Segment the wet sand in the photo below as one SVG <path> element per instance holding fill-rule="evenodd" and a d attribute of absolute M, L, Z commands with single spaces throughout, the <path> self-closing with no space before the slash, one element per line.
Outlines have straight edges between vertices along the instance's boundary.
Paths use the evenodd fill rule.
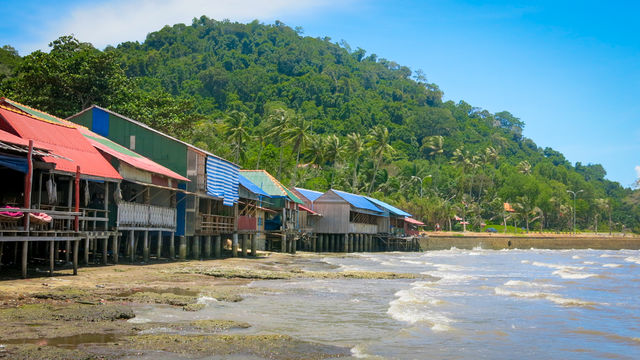
<path fill-rule="evenodd" d="M 0 330 L 0 358 L 23 359 L 111 359 L 143 357 L 152 358 L 233 357 L 239 359 L 317 359 L 350 357 L 350 349 L 326 344 L 312 343 L 281 334 L 245 334 L 242 330 L 251 327 L 250 323 L 216 319 L 171 323 L 135 323 L 135 308 L 151 304 L 161 304 L 189 311 L 200 311 L 204 305 L 197 300 L 203 296 L 214 298 L 219 301 L 241 302 L 243 294 L 250 292 L 255 296 L 271 290 L 267 288 L 246 287 L 253 280 L 308 278 L 334 279 L 347 278 L 381 279 L 416 278 L 416 274 L 403 274 L 383 272 L 337 272 L 334 267 L 321 261 L 321 256 L 305 253 L 294 255 L 274 253 L 262 253 L 258 259 L 237 258 L 218 260 L 156 263 L 147 265 L 122 265 L 81 268 L 77 276 L 71 276 L 72 269 L 56 271 L 53 277 L 5 280 L 0 282 L 0 320 L 3 326 Z M 160 327 L 164 330 L 161 334 L 149 330 Z M 256 316 L 261 316 L 256 308 Z"/>

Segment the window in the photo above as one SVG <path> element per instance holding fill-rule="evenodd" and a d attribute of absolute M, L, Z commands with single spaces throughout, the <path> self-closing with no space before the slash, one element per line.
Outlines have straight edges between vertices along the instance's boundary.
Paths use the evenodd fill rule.
<path fill-rule="evenodd" d="M 135 150 L 136 144 L 136 136 L 134 135 L 130 135 L 130 143 L 129 147 L 131 150 Z"/>

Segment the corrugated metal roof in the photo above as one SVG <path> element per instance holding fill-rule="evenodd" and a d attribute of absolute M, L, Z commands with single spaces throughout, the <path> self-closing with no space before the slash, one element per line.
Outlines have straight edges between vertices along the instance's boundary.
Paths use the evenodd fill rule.
<path fill-rule="evenodd" d="M 50 157 L 43 157 L 44 161 L 55 164 L 57 170 L 71 173 L 75 173 L 77 164 L 81 166 L 81 174 L 102 178 L 123 179 L 119 174 L 109 163 L 89 142 L 75 127 L 69 126 L 38 118 L 16 109 L 0 105 L 0 114 L 11 128 L 23 139 L 33 139 L 35 146 L 51 150 L 56 154 L 66 158 Z"/>
<path fill-rule="evenodd" d="M 39 110 L 27 106 L 6 98 L 2 98 L 2 101 L 29 114 L 40 118 L 47 121 L 67 126 L 76 127 L 89 142 L 95 147 L 139 169 L 171 178 L 183 181 L 189 181 L 188 179 L 157 163 L 92 131 L 84 127 Z"/>
<path fill-rule="evenodd" d="M 338 190 L 333 189 L 331 190 L 354 207 L 356 208 L 368 210 L 380 213 L 382 211 L 374 204 L 365 197 L 363 196 L 350 193 Z"/>
<path fill-rule="evenodd" d="M 246 177 L 250 181 L 262 189 L 271 196 L 287 197 L 298 204 L 305 204 L 300 199 L 270 174 L 264 170 L 240 170 L 240 173 Z"/>
<path fill-rule="evenodd" d="M 155 129 L 145 124 L 105 108 L 96 105 L 92 105 L 91 107 L 85 109 L 80 112 L 69 117 L 70 118 L 74 118 L 82 114 L 95 108 L 103 111 L 107 113 L 146 129 L 152 132 L 169 139 L 184 145 L 189 148 L 204 155 L 214 157 L 223 161 L 227 162 L 236 166 L 238 165 L 228 160 L 207 151 L 181 140 Z"/>
<path fill-rule="evenodd" d="M 378 206 L 385 209 L 391 213 L 398 216 L 402 216 L 411 217 L 412 215 L 387 203 L 377 199 L 365 196 L 365 198 L 369 200 Z"/>
<path fill-rule="evenodd" d="M 422 222 L 408 217 L 404 219 L 405 222 L 419 226 L 423 226 L 426 225 Z"/>
<path fill-rule="evenodd" d="M 190 180 L 157 163 L 118 144 L 87 129 L 82 127 L 78 127 L 79 131 L 86 137 L 93 146 L 103 151 L 136 168 L 182 181 L 188 181 Z"/>
<path fill-rule="evenodd" d="M 241 174 L 239 174 L 239 184 L 243 186 L 248 190 L 253 193 L 259 195 L 268 197 L 270 196 L 259 187 L 251 182 L 251 181 Z"/>
<path fill-rule="evenodd" d="M 297 187 L 295 189 L 301 194 L 308 199 L 313 202 L 314 201 L 318 198 L 324 194 L 321 192 L 306 189 Z"/>

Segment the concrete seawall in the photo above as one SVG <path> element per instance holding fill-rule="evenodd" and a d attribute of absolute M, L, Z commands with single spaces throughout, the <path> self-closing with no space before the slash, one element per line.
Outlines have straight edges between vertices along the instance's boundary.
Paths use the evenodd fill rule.
<path fill-rule="evenodd" d="M 513 237 L 503 236 L 470 236 L 431 236 L 419 240 L 421 250 L 425 251 L 432 250 L 442 250 L 449 249 L 453 247 L 461 249 L 471 249 L 479 247 L 485 249 L 528 249 L 532 248 L 541 249 L 597 249 L 610 250 L 629 249 L 636 250 L 640 249 L 640 238 L 628 237 L 578 237 L 538 237 L 534 235 L 526 237 L 522 236 Z"/>

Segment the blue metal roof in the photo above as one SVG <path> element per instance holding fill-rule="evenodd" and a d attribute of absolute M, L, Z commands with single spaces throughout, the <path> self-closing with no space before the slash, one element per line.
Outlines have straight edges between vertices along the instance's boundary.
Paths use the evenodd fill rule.
<path fill-rule="evenodd" d="M 245 187 L 246 189 L 255 194 L 267 197 L 271 197 L 269 195 L 259 187 L 252 182 L 241 174 L 239 174 L 239 184 Z"/>
<path fill-rule="evenodd" d="M 239 196 L 238 192 L 239 178 L 239 167 L 232 163 L 213 156 L 206 156 L 206 190 L 209 195 L 219 197 L 223 199 L 223 205 L 231 206 L 238 201 Z"/>
<path fill-rule="evenodd" d="M 382 212 L 379 208 L 366 198 L 363 196 L 332 189 L 335 193 L 354 207 L 357 208 L 371 211 L 380 213 Z"/>
<path fill-rule="evenodd" d="M 387 210 L 391 213 L 395 215 L 401 216 L 412 217 L 412 215 L 387 203 L 377 199 L 369 197 L 364 197 L 367 199 L 372 202 L 378 206 Z"/>
<path fill-rule="evenodd" d="M 313 202 L 314 201 L 318 198 L 324 194 L 321 192 L 305 189 L 296 187 L 295 190 L 296 190 L 301 194 L 308 199 Z"/>

